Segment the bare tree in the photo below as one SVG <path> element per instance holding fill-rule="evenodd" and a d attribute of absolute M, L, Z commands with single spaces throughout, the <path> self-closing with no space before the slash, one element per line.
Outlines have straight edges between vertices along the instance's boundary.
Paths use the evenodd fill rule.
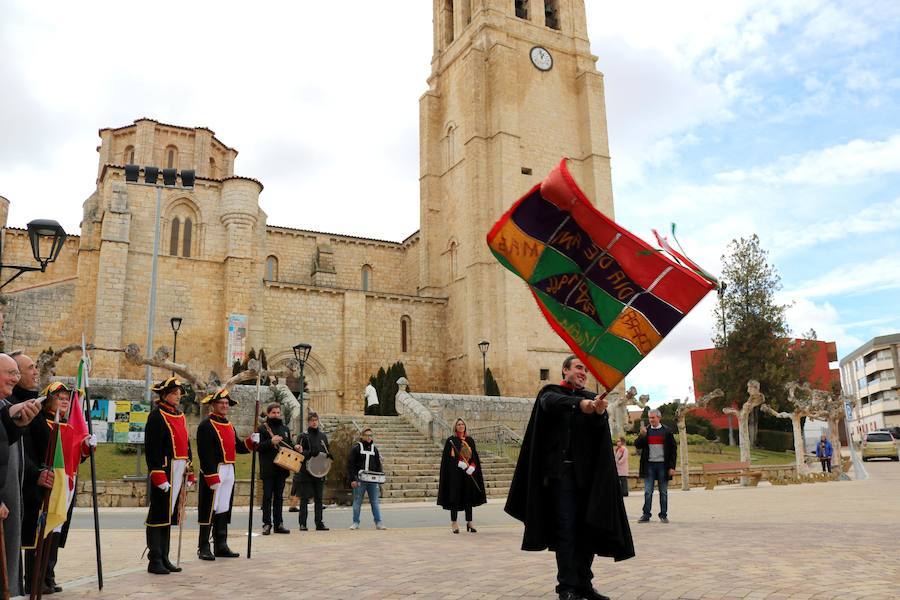
<path fill-rule="evenodd" d="M 676 406 L 675 415 L 679 432 L 682 480 L 682 491 L 690 491 L 689 470 L 688 441 L 686 427 L 686 418 L 688 414 L 696 410 L 708 408 L 713 402 L 723 397 L 725 392 L 717 388 L 711 392 L 702 396 L 693 404 L 688 404 L 687 397 L 683 403 L 677 399 L 675 400 Z"/>
<path fill-rule="evenodd" d="M 822 409 L 814 404 L 815 391 L 811 389 L 808 383 L 801 385 L 797 382 L 789 382 L 784 386 L 788 393 L 788 401 L 795 409 L 790 412 L 778 412 L 767 404 L 760 406 L 761 410 L 775 417 L 790 419 L 792 424 L 795 455 L 796 471 L 798 477 L 805 475 L 808 470 L 805 463 L 805 445 L 802 432 L 802 418 L 807 417 L 815 417 L 821 414 Z"/>
<path fill-rule="evenodd" d="M 625 426 L 628 421 L 628 417 L 627 406 L 634 404 L 643 409 L 649 401 L 649 395 L 644 394 L 637 398 L 637 389 L 633 386 L 628 389 L 624 395 L 616 391 L 611 392 L 608 396 L 608 406 L 607 410 L 610 417 L 610 427 L 612 434 L 614 440 L 625 436 Z"/>
<path fill-rule="evenodd" d="M 760 386 L 759 381 L 751 379 L 747 383 L 748 400 L 743 404 L 739 410 L 731 407 L 726 407 L 722 409 L 724 413 L 736 415 L 739 423 L 740 456 L 742 462 L 749 464 L 751 444 L 749 427 L 750 416 L 753 409 L 765 403 L 765 397 L 760 391 Z M 741 475 L 741 485 L 744 486 L 748 485 L 748 477 Z"/>

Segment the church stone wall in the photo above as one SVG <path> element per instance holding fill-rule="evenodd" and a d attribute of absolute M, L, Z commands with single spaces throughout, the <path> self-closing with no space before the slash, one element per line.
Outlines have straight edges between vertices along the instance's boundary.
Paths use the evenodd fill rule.
<path fill-rule="evenodd" d="M 6 351 L 23 350 L 36 360 L 40 352 L 50 347 L 57 349 L 76 341 L 80 341 L 80 331 L 76 331 L 78 327 L 78 321 L 74 318 L 75 308 L 74 296 L 76 283 L 74 276 L 61 281 L 20 290 L 8 295 L 9 303 L 5 308 L 5 324 L 3 330 L 4 347 Z M 63 362 L 59 368 L 69 366 Z"/>

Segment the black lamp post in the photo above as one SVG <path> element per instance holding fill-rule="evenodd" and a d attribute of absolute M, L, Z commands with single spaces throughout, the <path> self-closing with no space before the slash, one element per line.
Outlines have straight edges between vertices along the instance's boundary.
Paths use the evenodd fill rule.
<path fill-rule="evenodd" d="M 479 350 L 481 351 L 483 358 L 483 392 L 485 396 L 487 396 L 486 377 L 486 354 L 489 348 L 490 344 L 487 340 L 482 340 L 478 345 Z"/>
<path fill-rule="evenodd" d="M 177 335 L 183 320 L 183 317 L 172 317 L 170 320 L 171 327 L 173 331 L 174 336 L 173 347 L 173 353 L 172 362 L 177 362 Z"/>
<path fill-rule="evenodd" d="M 18 271 L 1 285 L 0 290 L 13 281 L 23 273 L 37 271 L 44 272 L 49 264 L 56 260 L 65 242 L 67 235 L 57 221 L 45 219 L 37 219 L 27 223 L 27 232 L 32 250 L 33 257 L 39 266 L 0 265 L 0 269 L 5 268 L 14 268 Z M 42 240 L 50 240 L 49 244 L 42 244 Z M 42 246 L 48 247 L 45 253 Z"/>
<path fill-rule="evenodd" d="M 300 394 L 299 399 L 301 418 L 301 427 L 305 426 L 304 403 L 304 394 L 303 396 L 305 382 L 304 377 L 304 367 L 311 351 L 311 344 L 300 343 L 292 347 L 294 355 L 299 364 L 300 374 Z"/>

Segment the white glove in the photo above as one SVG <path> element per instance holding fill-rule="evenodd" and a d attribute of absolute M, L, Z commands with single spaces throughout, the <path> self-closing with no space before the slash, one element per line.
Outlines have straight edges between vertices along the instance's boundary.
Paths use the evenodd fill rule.
<path fill-rule="evenodd" d="M 251 441 L 255 444 L 259 444 L 260 438 L 260 434 L 257 432 L 255 432 L 251 434 Z"/>
<path fill-rule="evenodd" d="M 218 489 L 220 485 L 220 483 L 217 483 L 210 486 L 210 489 L 214 491 Z"/>
<path fill-rule="evenodd" d="M 471 475 L 474 473 L 475 469 L 474 465 L 470 465 L 466 470 L 467 475 Z"/>
<path fill-rule="evenodd" d="M 468 464 L 464 461 L 460 460 L 458 463 L 458 467 L 463 470 L 465 470 L 468 468 Z"/>
<path fill-rule="evenodd" d="M 86 440 L 87 445 L 92 448 L 96 448 L 98 441 L 96 434 L 91 434 Z"/>
<path fill-rule="evenodd" d="M 170 490 L 171 486 L 169 482 L 168 481 L 158 486 L 160 490 L 164 492 L 168 492 Z"/>

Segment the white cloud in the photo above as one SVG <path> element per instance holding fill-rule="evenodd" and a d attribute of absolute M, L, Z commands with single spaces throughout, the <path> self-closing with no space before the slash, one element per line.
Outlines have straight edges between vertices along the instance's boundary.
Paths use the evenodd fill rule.
<path fill-rule="evenodd" d="M 870 261 L 845 264 L 837 266 L 820 276 L 807 280 L 789 292 L 784 293 L 786 297 L 801 299 L 828 297 L 844 294 L 854 294 L 895 289 L 900 289 L 900 256 L 894 255 L 889 255 Z"/>
<path fill-rule="evenodd" d="M 853 236 L 864 235 L 900 229 L 900 197 L 892 201 L 874 203 L 847 214 L 837 215 L 832 219 L 804 224 L 800 227 L 794 220 L 787 228 L 776 231 L 773 236 L 772 251 L 783 252 L 808 247 Z M 848 208 L 853 209 L 852 203 Z"/>
<path fill-rule="evenodd" d="M 811 329 L 815 330 L 819 340 L 835 342 L 840 355 L 846 354 L 861 345 L 865 340 L 852 333 L 849 328 L 856 325 L 842 323 L 839 312 L 834 305 L 829 302 L 818 304 L 807 299 L 803 298 L 794 301 L 787 311 L 787 318 L 795 336 L 799 336 Z"/>

